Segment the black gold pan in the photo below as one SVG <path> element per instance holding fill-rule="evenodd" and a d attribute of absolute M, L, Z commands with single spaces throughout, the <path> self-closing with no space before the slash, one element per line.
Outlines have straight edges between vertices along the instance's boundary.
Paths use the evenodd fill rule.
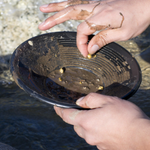
<path fill-rule="evenodd" d="M 28 93 L 35 98 L 50 104 L 55 105 L 66 108 L 76 108 L 81 109 L 81 107 L 77 106 L 75 102 L 79 98 L 86 95 L 91 92 L 94 92 L 107 95 L 119 97 L 123 99 L 127 99 L 135 93 L 139 87 L 141 82 L 141 72 L 138 64 L 128 51 L 119 45 L 115 43 L 111 43 L 107 45 L 102 48 L 95 54 L 86 58 L 82 56 L 76 46 L 76 32 L 56 32 L 54 33 L 50 33 L 37 36 L 30 39 L 21 44 L 14 52 L 11 59 L 10 68 L 11 73 L 15 81 L 19 87 Z M 93 37 L 91 36 L 93 35 L 89 36 L 89 40 Z"/>

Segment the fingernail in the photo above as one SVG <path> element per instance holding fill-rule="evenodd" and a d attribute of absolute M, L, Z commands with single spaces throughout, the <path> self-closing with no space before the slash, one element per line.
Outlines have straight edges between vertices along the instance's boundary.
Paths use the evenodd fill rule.
<path fill-rule="evenodd" d="M 79 98 L 76 102 L 77 105 L 80 105 L 80 103 L 84 97 L 80 97 L 82 98 Z"/>
<path fill-rule="evenodd" d="M 93 54 L 100 49 L 98 45 L 93 45 L 91 49 L 90 50 L 90 54 Z"/>
<path fill-rule="evenodd" d="M 40 6 L 45 8 L 49 6 L 49 4 L 45 4 L 47 5 L 44 5 Z"/>
<path fill-rule="evenodd" d="M 40 27 L 44 25 L 45 23 L 45 21 L 43 22 L 38 26 Z"/>

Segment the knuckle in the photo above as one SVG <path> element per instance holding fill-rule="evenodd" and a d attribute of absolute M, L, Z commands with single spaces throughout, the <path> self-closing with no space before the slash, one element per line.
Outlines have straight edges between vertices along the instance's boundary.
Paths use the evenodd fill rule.
<path fill-rule="evenodd" d="M 83 27 L 82 23 L 80 24 L 79 24 L 77 28 L 77 32 L 80 33 L 83 31 Z"/>
<path fill-rule="evenodd" d="M 108 104 L 112 104 L 115 103 L 115 99 L 117 98 L 110 96 L 107 97 L 107 102 Z"/>
<path fill-rule="evenodd" d="M 83 128 L 87 131 L 91 131 L 92 128 L 90 123 L 89 120 L 85 119 L 84 118 L 82 125 Z"/>
<path fill-rule="evenodd" d="M 93 137 L 92 135 L 87 135 L 85 136 L 85 140 L 88 144 L 92 145 L 96 145 L 97 143 Z"/>
<path fill-rule="evenodd" d="M 94 98 L 96 93 L 89 93 L 86 97 L 86 104 L 88 104 L 91 105 L 89 104 L 93 101 L 93 97 Z"/>
<path fill-rule="evenodd" d="M 85 105 L 89 108 L 91 108 L 92 107 L 95 100 L 95 97 L 97 97 L 97 94 L 95 93 L 91 93 L 87 95 L 85 101 Z"/>
<path fill-rule="evenodd" d="M 64 122 L 69 123 L 70 122 L 69 119 L 69 115 L 67 115 L 65 110 L 63 108 L 61 112 L 61 117 Z"/>
<path fill-rule="evenodd" d="M 107 98 L 107 102 L 109 105 L 114 104 L 112 105 L 119 104 L 120 103 L 120 99 L 118 97 L 114 96 L 108 96 Z"/>
<path fill-rule="evenodd" d="M 69 13 L 76 10 L 76 8 L 73 4 L 73 6 L 69 6 L 64 10 L 68 13 Z"/>
<path fill-rule="evenodd" d="M 101 47 L 109 43 L 108 39 L 107 38 L 107 33 L 103 33 L 99 32 L 101 33 L 97 34 L 97 39 L 96 39 L 99 44 L 100 42 L 100 47 Z"/>
<path fill-rule="evenodd" d="M 90 93 L 86 96 L 87 100 L 87 101 L 91 101 L 93 98 L 94 96 L 95 98 L 95 93 Z"/>
<path fill-rule="evenodd" d="M 64 122 L 68 122 L 68 118 L 63 114 L 65 113 L 62 113 L 61 118 L 62 118 Z"/>
<path fill-rule="evenodd" d="M 96 119 L 94 119 L 89 116 L 90 117 L 85 116 L 85 117 L 81 119 L 83 120 L 80 120 L 79 124 L 84 130 L 88 132 L 92 132 L 94 130 L 95 120 Z M 86 113 L 86 112 L 85 111 L 85 113 Z"/>
<path fill-rule="evenodd" d="M 79 126 L 81 127 L 87 132 L 91 131 L 93 129 L 93 125 L 92 127 L 91 122 L 89 118 L 87 117 L 86 112 L 85 113 L 84 117 L 82 117 L 78 123 Z"/>

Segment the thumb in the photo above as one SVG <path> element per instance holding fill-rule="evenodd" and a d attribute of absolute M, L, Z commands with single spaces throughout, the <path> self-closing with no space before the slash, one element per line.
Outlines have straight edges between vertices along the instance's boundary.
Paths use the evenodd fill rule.
<path fill-rule="evenodd" d="M 98 108 L 102 107 L 106 104 L 111 103 L 113 101 L 114 97 L 103 95 L 95 93 L 89 93 L 91 94 L 86 95 L 88 96 L 82 97 L 76 101 L 76 104 L 84 108 L 89 108 L 93 109 L 94 108 Z"/>
<path fill-rule="evenodd" d="M 88 52 L 91 54 L 93 54 L 101 48 L 107 44 L 115 41 L 120 41 L 127 40 L 127 37 L 126 39 L 125 34 L 123 34 L 120 28 L 118 29 L 108 29 L 100 32 L 93 37 L 90 41 L 88 45 Z"/>

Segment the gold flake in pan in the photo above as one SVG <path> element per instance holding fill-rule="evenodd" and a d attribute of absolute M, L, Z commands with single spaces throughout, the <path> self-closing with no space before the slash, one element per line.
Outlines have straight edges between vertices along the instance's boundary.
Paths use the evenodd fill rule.
<path fill-rule="evenodd" d="M 105 88 L 103 86 L 99 86 L 98 89 L 99 90 L 103 90 Z"/>
<path fill-rule="evenodd" d="M 64 68 L 62 68 L 58 71 L 63 74 L 64 72 Z"/>
<path fill-rule="evenodd" d="M 96 56 L 96 54 L 93 55 L 89 54 L 87 56 L 88 59 L 95 58 Z"/>
<path fill-rule="evenodd" d="M 58 80 L 59 78 L 59 81 L 63 81 L 62 80 L 59 76 Z"/>
<path fill-rule="evenodd" d="M 92 57 L 91 53 L 90 55 L 89 53 L 87 56 L 88 59 L 91 59 Z"/>

